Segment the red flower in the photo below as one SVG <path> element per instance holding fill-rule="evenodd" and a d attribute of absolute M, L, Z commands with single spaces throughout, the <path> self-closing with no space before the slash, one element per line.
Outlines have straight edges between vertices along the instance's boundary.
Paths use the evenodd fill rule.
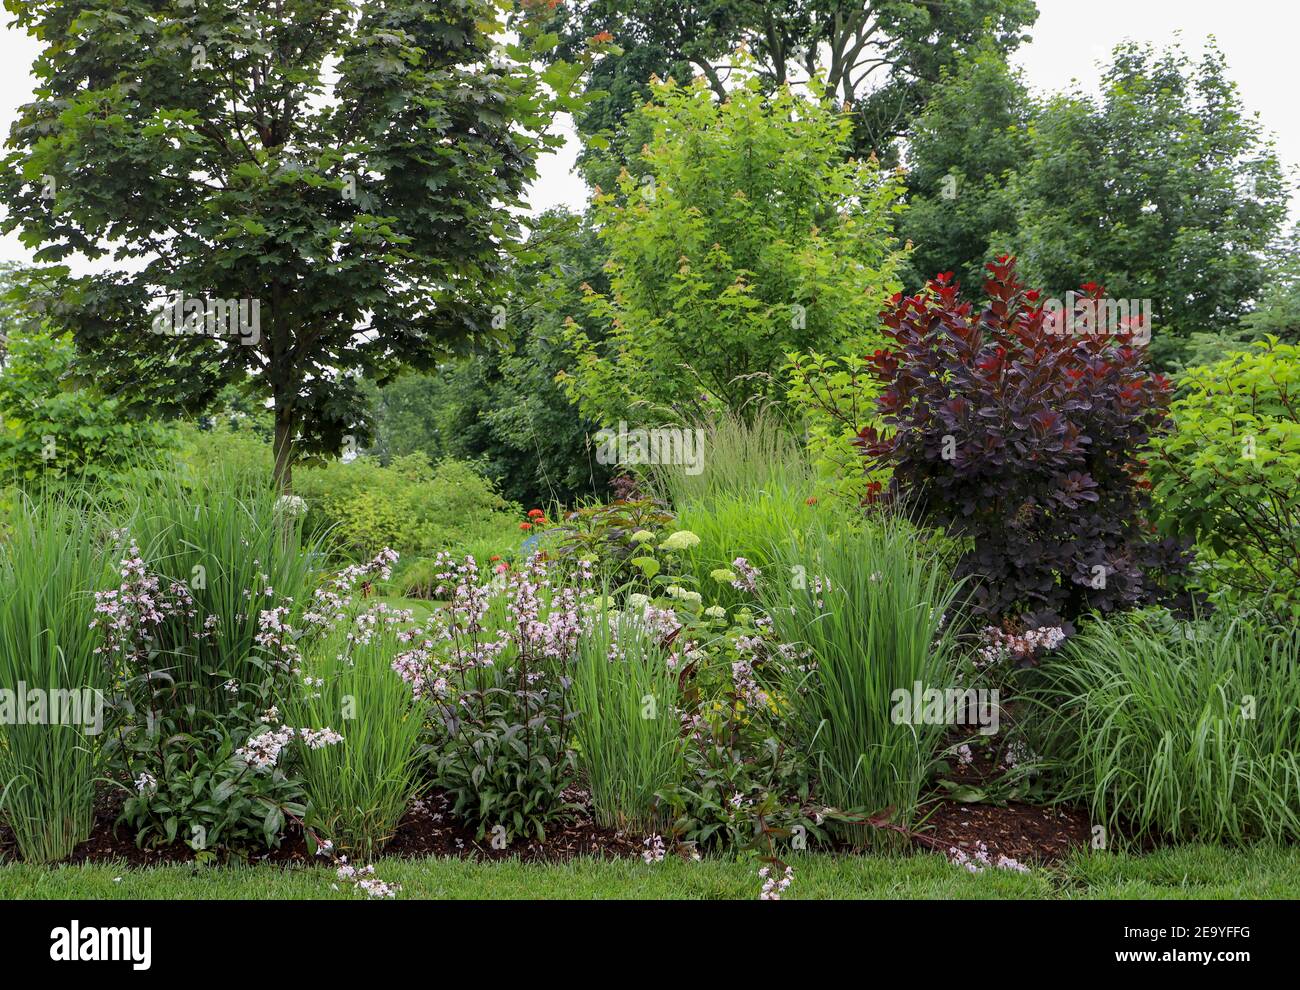
<path fill-rule="evenodd" d="M 535 508 L 529 510 L 527 514 L 530 518 L 536 518 L 544 516 L 543 510 Z"/>
<path fill-rule="evenodd" d="M 532 523 L 528 522 L 522 522 L 519 524 L 519 528 L 524 531 L 530 530 L 532 527 Z"/>
<path fill-rule="evenodd" d="M 806 500 L 806 504 L 810 506 L 816 504 L 817 498 L 809 496 Z"/>

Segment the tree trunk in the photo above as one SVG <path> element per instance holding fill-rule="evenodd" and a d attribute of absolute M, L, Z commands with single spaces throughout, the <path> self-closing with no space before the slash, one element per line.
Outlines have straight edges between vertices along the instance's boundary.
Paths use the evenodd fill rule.
<path fill-rule="evenodd" d="M 275 407 L 274 458 L 274 483 L 282 495 L 292 495 L 292 470 L 294 426 L 291 410 L 278 400 Z"/>

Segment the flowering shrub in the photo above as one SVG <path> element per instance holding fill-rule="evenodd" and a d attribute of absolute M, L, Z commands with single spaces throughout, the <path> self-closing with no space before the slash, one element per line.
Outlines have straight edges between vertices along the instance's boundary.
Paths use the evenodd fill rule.
<path fill-rule="evenodd" d="M 617 587 L 645 572 L 633 559 L 647 556 L 647 544 L 658 541 L 675 518 L 662 502 L 648 497 L 627 501 L 616 501 L 607 505 L 584 507 L 567 514 L 563 522 L 551 530 L 546 549 L 557 557 L 598 563 L 603 577 Z"/>
<path fill-rule="evenodd" d="M 447 607 L 434 613 L 423 627 L 401 634 L 407 648 L 393 660 L 393 669 L 408 683 L 413 695 L 432 704 L 428 741 L 433 782 L 451 796 L 454 812 L 476 827 L 479 838 L 499 826 L 505 839 L 524 833 L 544 838 L 546 826 L 570 808 L 565 792 L 573 782 L 569 664 L 575 651 L 584 609 L 592 605 L 591 569 L 579 566 L 574 585 L 561 584 L 562 569 L 535 555 L 522 569 L 488 576 L 471 556 L 458 563 L 443 553 L 435 596 L 448 599 Z"/>
<path fill-rule="evenodd" d="M 105 746 L 112 778 L 132 780 L 118 820 L 135 828 L 137 844 L 170 844 L 179 838 L 203 855 L 243 855 L 253 848 L 278 845 L 287 820 L 302 820 L 308 811 L 303 780 L 281 755 L 299 745 L 307 753 L 344 742 L 341 734 L 329 726 L 297 727 L 281 724 L 276 702 L 290 695 L 294 677 L 314 680 L 303 672 L 299 641 L 310 633 L 334 629 L 354 612 L 351 591 L 365 577 L 386 575 L 396 555 L 386 552 L 367 565 L 351 567 L 319 589 L 306 609 L 298 610 L 291 599 L 277 598 L 263 575 L 237 600 L 241 609 L 256 611 L 256 633 L 244 664 L 228 663 L 228 668 L 260 672 L 257 681 L 228 678 L 220 689 L 230 697 L 220 706 L 203 707 L 191 699 L 204 697 L 203 689 L 177 676 L 196 669 L 191 658 L 161 649 L 163 631 L 197 619 L 196 600 L 185 583 L 162 581 L 147 565 L 135 540 L 118 533 L 126 543 L 118 587 L 97 593 L 93 626 L 104 637 L 97 651 L 117 677 L 111 742 Z M 210 612 L 197 630 L 195 651 L 224 626 L 242 624 L 244 616 Z M 288 620 L 300 616 L 299 628 Z"/>
<path fill-rule="evenodd" d="M 171 719 L 163 719 L 164 742 L 142 736 L 137 747 L 123 756 L 135 774 L 117 820 L 134 829 L 137 846 L 168 845 L 180 839 L 198 854 L 200 860 L 220 855 L 242 856 L 256 849 L 279 846 L 287 815 L 302 818 L 306 813 L 306 796 L 301 780 L 280 765 L 280 752 L 298 730 L 267 731 L 251 711 L 241 709 L 220 717 L 206 716 L 207 726 L 195 734 L 170 734 Z M 160 754 L 149 751 L 148 746 L 160 746 Z"/>
<path fill-rule="evenodd" d="M 1163 597 L 1157 574 L 1181 569 L 1187 563 L 1174 542 L 1153 536 L 1141 451 L 1150 438 L 1165 429 L 1170 386 L 1165 377 L 1148 371 L 1145 349 L 1134 344 L 1130 335 L 1071 335 L 1047 332 L 1038 293 L 1026 290 L 1016 278 L 1014 258 L 1004 257 L 989 265 L 988 307 L 980 312 L 959 298 L 949 276 L 941 276 L 915 297 L 898 296 L 883 316 L 886 334 L 897 346 L 871 356 L 872 370 L 884 387 L 877 403 L 886 429 L 864 428 L 860 440 L 870 468 L 892 467 L 891 496 L 918 507 L 928 521 L 972 541 L 955 574 L 974 579 L 974 612 L 994 618 L 1025 613 L 1072 618 L 1094 609 L 1107 612 Z M 1100 286 L 1084 286 L 1087 299 L 1101 298 Z"/>

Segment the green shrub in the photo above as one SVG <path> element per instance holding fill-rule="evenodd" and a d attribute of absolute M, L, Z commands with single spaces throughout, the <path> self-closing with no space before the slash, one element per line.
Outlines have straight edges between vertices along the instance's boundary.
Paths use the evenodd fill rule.
<path fill-rule="evenodd" d="M 601 613 L 579 641 L 573 679 L 572 703 L 577 714 L 575 726 L 579 770 L 586 774 L 597 824 L 641 834 L 660 830 L 667 822 L 667 809 L 656 796 L 660 791 L 679 786 L 686 773 L 677 713 L 680 692 L 677 674 L 669 667 L 667 654 L 644 625 L 625 613 Z"/>
<path fill-rule="evenodd" d="M 504 500 L 469 462 L 448 460 L 432 467 L 425 455 L 418 453 L 392 459 L 388 467 L 367 456 L 295 473 L 295 491 L 308 502 L 308 529 L 313 532 L 331 531 L 340 549 L 354 559 L 367 559 L 387 546 L 406 556 L 432 556 L 440 550 L 463 552 L 468 545 L 497 540 L 504 547 L 518 542 L 519 508 Z"/>
<path fill-rule="evenodd" d="M 915 687 L 946 689 L 952 681 L 952 634 L 958 588 L 949 581 L 949 560 L 917 540 L 914 527 L 897 517 L 881 516 L 862 528 L 833 530 L 819 526 L 782 544 L 774 555 L 773 569 L 756 583 L 779 640 L 808 653 L 807 665 L 793 668 L 784 694 L 789 698 L 791 726 L 811 756 L 820 801 L 841 811 L 874 814 L 891 810 L 895 823 L 914 825 L 920 791 L 930 774 L 946 725 L 895 721 L 893 692 Z M 852 827 L 849 832 L 859 842 L 874 842 L 883 834 Z"/>
<path fill-rule="evenodd" d="M 1094 622 L 1034 672 L 1032 744 L 1043 753 L 1042 765 L 1059 776 L 1058 797 L 1087 802 L 1095 819 L 1106 826 L 1111 841 L 1148 838 L 1241 843 L 1256 839 L 1293 842 L 1300 838 L 1300 635 L 1246 617 L 1179 623 L 1162 611 L 1145 611 Z"/>
<path fill-rule="evenodd" d="M 1176 535 L 1194 538 L 1202 550 L 1204 583 L 1227 603 L 1248 599 L 1266 602 L 1276 611 L 1300 619 L 1300 346 L 1268 340 L 1210 366 L 1190 369 L 1183 378 L 1185 393 L 1171 407 L 1176 429 L 1156 442 L 1150 468 L 1162 526 Z"/>
<path fill-rule="evenodd" d="M 192 424 L 182 424 L 178 431 L 181 443 L 182 457 L 191 472 L 199 478 L 219 478 L 239 486 L 268 484 L 273 472 L 273 460 L 271 443 L 252 429 L 234 429 L 225 423 L 219 423 L 208 429 L 202 429 Z"/>
<path fill-rule="evenodd" d="M 900 180 L 872 159 L 846 156 L 852 119 L 786 88 L 768 92 L 751 76 L 719 101 L 702 79 L 684 86 L 672 81 L 651 83 L 652 100 L 631 113 L 628 126 L 650 130 L 636 176 L 626 171 L 593 201 L 598 230 L 609 251 L 610 292 L 588 291 L 587 307 L 596 338 L 574 321 L 563 336 L 573 362 L 559 379 L 586 416 L 609 426 L 624 418 L 648 425 L 665 409 L 673 419 L 699 407 L 742 410 L 758 395 L 784 402 L 777 372 L 789 351 L 832 348 L 857 338 L 896 288 L 895 271 L 902 253 L 890 234 L 902 191 Z"/>
<path fill-rule="evenodd" d="M 174 723 L 165 718 L 163 736 L 140 734 L 131 741 L 138 746 L 130 763 L 135 772 L 128 784 L 118 783 L 126 795 L 117 821 L 133 829 L 137 846 L 166 846 L 180 840 L 193 849 L 199 862 L 213 858 L 246 858 L 250 853 L 279 846 L 288 814 L 301 819 L 307 812 L 302 781 L 296 774 L 276 764 L 258 771 L 239 756 L 248 742 L 265 728 L 253 703 L 246 701 L 219 716 L 202 710 L 193 713 L 190 732 L 171 732 Z"/>
<path fill-rule="evenodd" d="M 93 817 L 94 782 L 99 773 L 104 694 L 110 686 L 110 671 L 96 651 L 100 637 L 91 627 L 95 604 L 93 593 L 111 577 L 93 520 L 60 498 L 51 496 L 39 501 L 21 498 L 11 514 L 0 548 L 0 689 L 12 693 L 0 714 L 0 814 L 14 832 L 22 858 L 30 862 L 49 862 L 65 858 L 89 835 Z M 31 707 L 15 711 L 22 690 L 45 692 L 45 721 L 30 724 Z M 80 725 L 66 717 L 74 712 L 61 706 L 62 721 L 53 721 L 57 697 L 56 692 L 76 692 Z"/>
<path fill-rule="evenodd" d="M 120 401 L 97 394 L 93 388 L 76 388 L 76 349 L 69 335 L 53 335 L 42 332 L 14 332 L 8 337 L 6 362 L 0 368 L 0 474 L 24 481 L 69 477 L 105 484 L 121 483 L 137 466 L 156 466 L 156 457 L 174 441 L 170 430 L 153 422 L 129 420 Z"/>

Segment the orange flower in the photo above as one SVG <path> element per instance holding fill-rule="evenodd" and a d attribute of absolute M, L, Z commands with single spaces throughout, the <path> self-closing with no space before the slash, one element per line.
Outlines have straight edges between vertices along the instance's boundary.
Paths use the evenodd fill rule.
<path fill-rule="evenodd" d="M 590 39 L 590 44 L 605 44 L 613 41 L 613 34 L 607 30 L 603 30 Z"/>

